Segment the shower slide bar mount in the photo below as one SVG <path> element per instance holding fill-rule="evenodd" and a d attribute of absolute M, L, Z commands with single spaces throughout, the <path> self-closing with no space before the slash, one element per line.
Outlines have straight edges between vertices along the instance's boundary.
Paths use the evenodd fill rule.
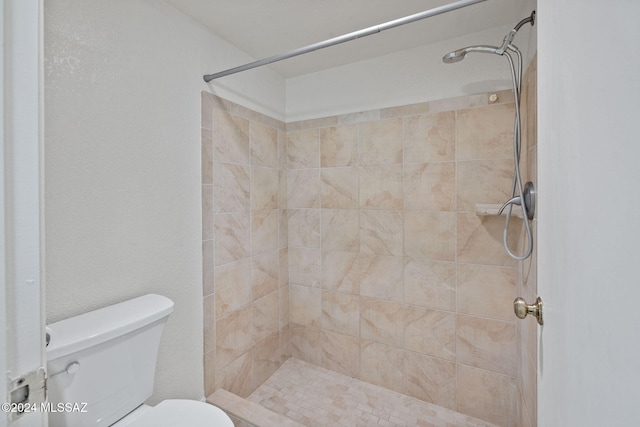
<path fill-rule="evenodd" d="M 427 18 L 438 15 L 486 1 L 487 0 L 461 0 L 456 2 L 441 6 L 401 18 L 336 37 L 293 50 L 286 53 L 276 55 L 232 68 L 212 74 L 204 75 L 204 81 L 208 83 L 215 79 L 269 64 L 339 44 L 378 33 L 385 30 L 393 28 Z"/>

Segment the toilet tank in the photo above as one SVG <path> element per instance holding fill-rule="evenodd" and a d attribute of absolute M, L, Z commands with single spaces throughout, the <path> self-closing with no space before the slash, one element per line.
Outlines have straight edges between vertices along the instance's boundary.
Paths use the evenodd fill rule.
<path fill-rule="evenodd" d="M 157 356 L 162 330 L 173 308 L 173 301 L 160 295 L 150 294 L 47 325 L 50 340 L 46 350 L 47 360 L 47 395 L 52 409 L 49 413 L 49 427 L 78 427 L 109 426 L 145 402 L 152 395 Z M 58 404 L 72 404 L 65 406 L 73 412 L 57 411 Z"/>

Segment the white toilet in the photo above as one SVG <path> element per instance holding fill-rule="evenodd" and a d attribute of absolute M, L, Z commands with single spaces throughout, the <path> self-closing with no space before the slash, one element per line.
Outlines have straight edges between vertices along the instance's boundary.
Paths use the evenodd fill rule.
<path fill-rule="evenodd" d="M 233 427 L 232 420 L 220 409 L 207 403 L 189 400 L 166 400 L 153 407 L 143 404 L 152 394 L 158 349 L 163 328 L 173 308 L 173 302 L 166 297 L 150 294 L 48 325 L 50 340 L 46 350 L 48 374 L 48 400 L 55 409 L 57 403 L 79 404 L 68 408 L 73 408 L 78 412 L 49 412 L 49 427 L 97 427 L 101 426 L 130 427 Z"/>

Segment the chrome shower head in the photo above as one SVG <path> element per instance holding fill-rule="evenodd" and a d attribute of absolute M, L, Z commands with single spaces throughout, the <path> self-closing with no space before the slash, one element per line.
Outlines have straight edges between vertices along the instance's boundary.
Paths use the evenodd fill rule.
<path fill-rule="evenodd" d="M 504 51 L 500 48 L 492 46 L 479 45 L 477 46 L 471 46 L 459 49 L 455 51 L 449 53 L 442 57 L 442 61 L 447 64 L 451 63 L 455 63 L 463 60 L 468 53 L 472 52 L 489 53 L 503 55 Z"/>
<path fill-rule="evenodd" d="M 442 61 L 447 64 L 451 63 L 455 63 L 463 60 L 466 55 L 466 50 L 464 49 L 460 49 L 449 53 L 444 56 L 443 55 Z"/>
<path fill-rule="evenodd" d="M 448 64 L 462 61 L 468 53 L 472 52 L 489 53 L 501 55 L 504 55 L 507 49 L 514 51 L 518 51 L 516 47 L 511 44 L 516 34 L 522 26 L 529 22 L 533 27 L 536 17 L 536 13 L 534 9 L 529 17 L 522 20 L 505 36 L 501 47 L 483 45 L 471 46 L 459 49 L 455 51 L 446 54 L 442 59 L 443 62 Z"/>

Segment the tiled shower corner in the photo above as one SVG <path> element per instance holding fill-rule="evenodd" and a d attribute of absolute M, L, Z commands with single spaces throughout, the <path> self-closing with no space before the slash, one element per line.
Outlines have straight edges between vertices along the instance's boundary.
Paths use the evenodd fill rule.
<path fill-rule="evenodd" d="M 202 92 L 202 163 L 203 277 L 205 390 L 208 395 L 221 387 L 243 397 L 247 396 L 274 372 L 289 355 L 288 285 L 286 203 L 286 176 L 284 168 L 286 158 L 285 127 L 282 123 L 210 94 Z"/>
<path fill-rule="evenodd" d="M 514 321 L 512 304 L 523 270 L 532 271 L 531 263 L 523 268 L 508 257 L 502 247 L 503 218 L 476 216 L 475 203 L 501 203 L 510 198 L 514 101 L 510 91 L 502 91 L 494 102 L 485 94 L 285 124 L 203 92 L 203 225 L 206 394 L 223 388 L 246 398 L 291 357 L 501 426 L 535 425 L 530 369 L 531 351 L 526 365 L 518 343 L 533 336 Z M 528 145 L 523 160 L 531 164 L 535 146 L 525 123 Z M 525 99 L 531 101 L 536 89 L 524 89 Z M 529 70 L 525 83 L 535 79 Z"/>

